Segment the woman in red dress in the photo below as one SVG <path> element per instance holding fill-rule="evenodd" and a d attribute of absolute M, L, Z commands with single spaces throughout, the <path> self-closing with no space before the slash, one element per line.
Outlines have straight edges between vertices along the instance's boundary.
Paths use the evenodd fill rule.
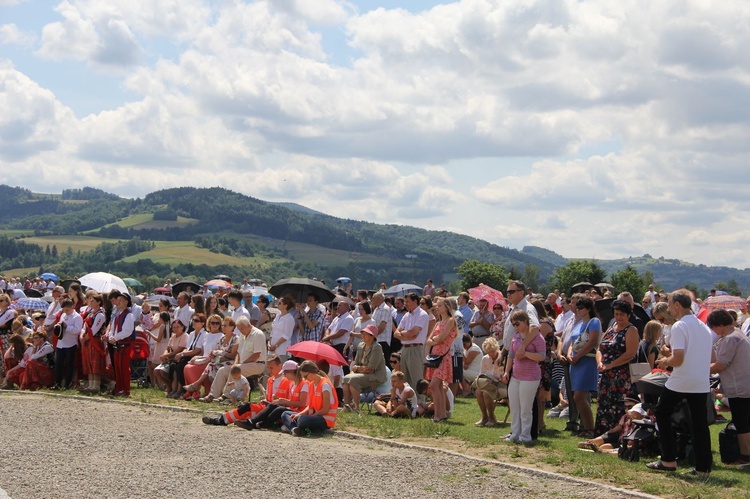
<path fill-rule="evenodd" d="M 49 359 L 54 353 L 54 348 L 47 340 L 47 336 L 45 331 L 41 330 L 34 333 L 31 336 L 32 345 L 27 348 L 22 359 L 19 363 L 12 371 L 6 380 L 9 387 L 18 384 L 21 389 L 35 390 L 39 388 L 50 387 L 54 381 L 54 374 L 49 365 Z"/>
<path fill-rule="evenodd" d="M 449 354 L 454 340 L 457 334 L 456 322 L 451 307 L 447 305 L 444 299 L 438 299 L 436 307 L 437 323 L 426 343 L 426 347 L 431 348 L 431 355 L 444 355 L 440 365 L 436 368 L 426 368 L 426 378 L 430 380 L 430 386 L 435 408 L 433 422 L 439 422 L 447 419 L 446 396 L 443 390 L 443 383 L 451 383 L 453 374 L 452 363 L 452 358 Z"/>

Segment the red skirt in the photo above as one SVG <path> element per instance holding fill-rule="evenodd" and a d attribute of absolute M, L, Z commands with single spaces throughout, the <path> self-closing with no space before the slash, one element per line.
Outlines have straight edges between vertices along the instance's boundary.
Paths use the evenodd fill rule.
<path fill-rule="evenodd" d="M 6 384 L 10 386 L 14 385 L 21 386 L 21 380 L 25 371 L 25 367 L 19 367 L 12 371 L 6 371 Z"/>
<path fill-rule="evenodd" d="M 40 361 L 34 360 L 32 361 L 28 361 L 26 368 L 21 378 L 20 389 L 35 389 L 49 387 L 54 383 L 54 373 L 48 365 Z"/>
<path fill-rule="evenodd" d="M 13 358 L 4 358 L 3 361 L 4 372 L 7 373 L 20 362 L 17 359 Z"/>
<path fill-rule="evenodd" d="M 82 343 L 80 347 L 82 371 L 85 376 L 92 375 L 104 375 L 106 370 L 106 363 L 105 359 L 106 355 L 106 349 L 102 344 L 100 339 L 96 338 L 93 340 L 89 338 L 84 344 Z M 93 343 L 93 341 L 97 341 L 102 346 L 101 350 L 104 352 L 102 354 Z"/>

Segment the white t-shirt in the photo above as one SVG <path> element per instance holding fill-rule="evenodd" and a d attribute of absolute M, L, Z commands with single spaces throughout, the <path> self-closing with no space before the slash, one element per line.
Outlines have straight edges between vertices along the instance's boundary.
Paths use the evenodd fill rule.
<path fill-rule="evenodd" d="M 353 329 L 354 323 L 353 317 L 347 312 L 334 318 L 329 329 L 333 335 L 342 329 L 346 331 L 343 335 L 331 341 L 331 345 L 346 344 L 349 338 L 351 330 Z"/>
<path fill-rule="evenodd" d="M 332 383 L 334 382 L 336 376 L 339 376 L 338 381 L 333 388 L 343 388 L 343 379 L 344 375 L 342 366 L 334 365 L 329 365 L 328 376 Z"/>
<path fill-rule="evenodd" d="M 679 393 L 708 393 L 710 389 L 709 382 L 712 345 L 711 330 L 694 315 L 686 315 L 674 324 L 671 331 L 671 344 L 673 350 L 684 350 L 684 358 L 683 363 L 675 368 L 666 383 L 666 388 Z"/>
<path fill-rule="evenodd" d="M 274 319 L 272 330 L 270 337 L 270 345 L 276 345 L 283 337 L 286 341 L 277 346 L 274 352 L 277 355 L 286 355 L 287 349 L 290 345 L 290 340 L 294 331 L 295 321 L 294 317 L 289 313 L 283 314 L 285 315 L 278 314 Z"/>

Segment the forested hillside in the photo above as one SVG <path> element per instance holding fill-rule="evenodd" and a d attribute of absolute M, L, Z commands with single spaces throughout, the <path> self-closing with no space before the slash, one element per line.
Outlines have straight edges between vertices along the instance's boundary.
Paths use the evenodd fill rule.
<path fill-rule="evenodd" d="M 198 251 L 191 261 L 157 263 L 139 255 L 153 248 L 153 241 L 182 241 L 203 251 L 231 256 L 234 267 L 222 267 L 222 271 L 270 280 L 292 274 L 318 276 L 332 280 L 341 275 L 349 275 L 368 287 L 393 278 L 403 282 L 423 282 L 429 278 L 439 281 L 452 274 L 462 262 L 472 260 L 500 265 L 514 277 L 532 276 L 542 286 L 557 267 L 565 265 L 567 259 L 548 249 L 528 245 L 520 251 L 459 234 L 332 217 L 294 204 L 270 203 L 221 188 L 174 188 L 153 192 L 141 199 L 124 199 L 96 188 L 66 189 L 59 195 L 33 193 L 27 189 L 0 185 L 0 237 L 0 270 L 25 268 L 54 269 L 66 274 L 85 273 L 93 264 L 133 275 L 162 275 L 178 272 L 183 275 L 210 276 L 219 267 L 204 264 Z M 688 284 L 707 289 L 719 282 L 732 280 L 744 289 L 750 289 L 750 271 L 697 265 L 645 255 L 641 257 L 598 262 L 610 275 L 629 264 L 639 272 L 652 271 L 656 282 L 668 290 Z M 36 239 L 61 235 L 88 236 L 88 251 L 25 243 L 24 237 L 36 235 Z M 124 243 L 90 244 L 91 236 L 120 240 Z"/>

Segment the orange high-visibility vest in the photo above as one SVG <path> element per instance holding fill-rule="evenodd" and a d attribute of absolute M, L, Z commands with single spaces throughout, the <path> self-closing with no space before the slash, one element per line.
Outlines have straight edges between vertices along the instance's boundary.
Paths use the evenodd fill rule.
<path fill-rule="evenodd" d="M 308 382 L 305 380 L 303 378 L 300 382 L 295 385 L 292 391 L 290 400 L 293 402 L 296 402 L 300 400 L 301 396 L 301 391 L 304 386 L 308 385 Z M 309 395 L 309 389 L 308 391 L 308 397 Z"/>
<path fill-rule="evenodd" d="M 275 393 L 273 393 L 272 398 L 269 402 L 275 399 L 286 399 L 290 397 L 291 382 L 288 378 L 284 377 L 280 383 Z M 269 388 L 267 391 L 267 397 L 270 390 L 271 392 L 272 382 L 269 378 Z"/>
<path fill-rule="evenodd" d="M 312 390 L 311 397 L 307 410 L 319 411 L 323 406 L 323 387 L 327 384 L 330 388 L 332 399 L 328 413 L 323 416 L 329 429 L 330 428 L 334 428 L 338 410 L 338 401 L 336 392 L 329 379 L 325 377 L 321 377 L 321 379 L 318 383 L 311 386 Z"/>

